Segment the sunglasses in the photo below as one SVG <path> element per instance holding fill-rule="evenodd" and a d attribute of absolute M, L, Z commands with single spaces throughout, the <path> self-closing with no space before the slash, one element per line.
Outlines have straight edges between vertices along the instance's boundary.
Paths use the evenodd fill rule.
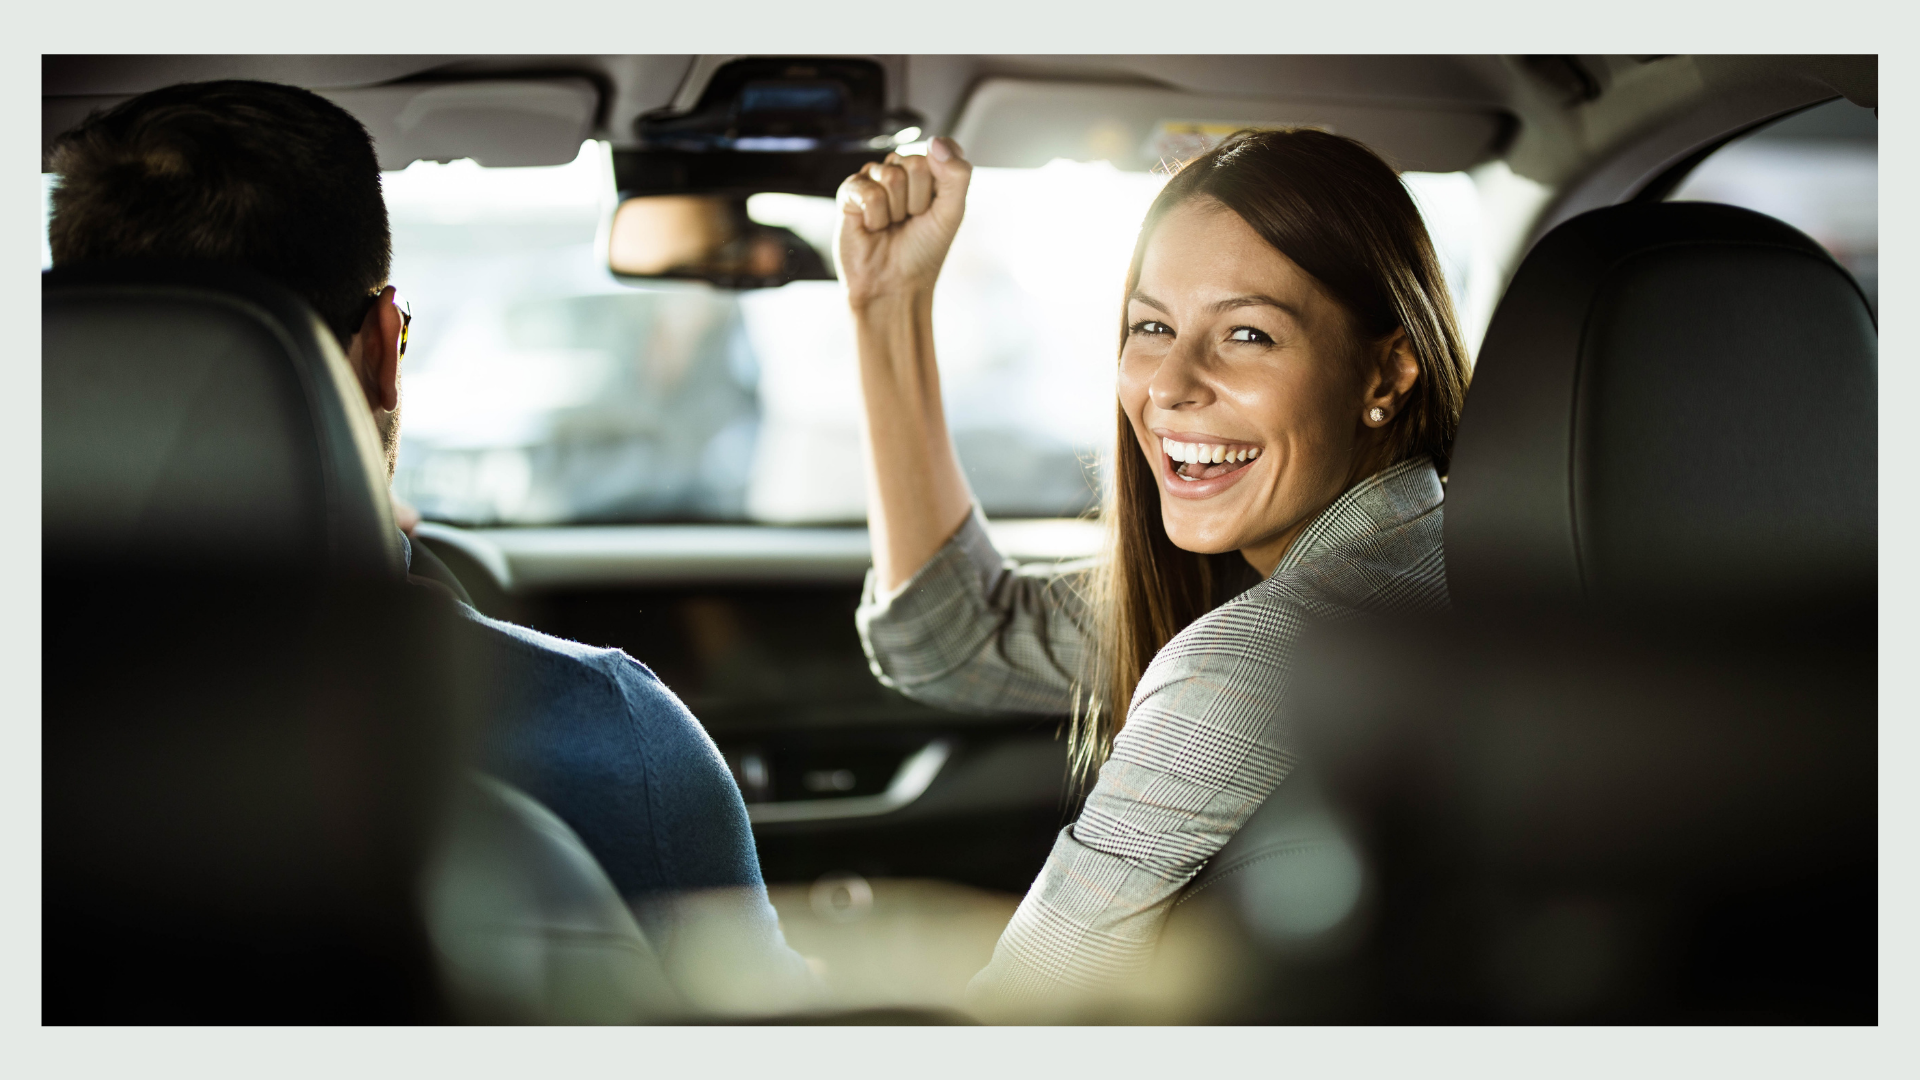
<path fill-rule="evenodd" d="M 409 303 L 395 290 L 393 302 L 401 315 L 402 325 L 398 347 L 398 356 L 403 360 L 406 351 L 412 317 Z M 370 296 L 358 322 L 364 323 L 366 315 L 371 312 L 380 299 L 384 289 Z"/>

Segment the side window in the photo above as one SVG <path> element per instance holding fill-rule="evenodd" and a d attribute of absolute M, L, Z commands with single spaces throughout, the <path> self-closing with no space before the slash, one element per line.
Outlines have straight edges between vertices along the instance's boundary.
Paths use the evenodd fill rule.
<path fill-rule="evenodd" d="M 1822 243 L 1856 278 L 1877 313 L 1877 210 L 1878 206 L 1877 119 L 1874 112 L 1841 99 L 1798 113 L 1726 145 L 1702 162 L 1670 196 L 1670 200 L 1709 201 L 1745 207 L 1785 221 Z"/>

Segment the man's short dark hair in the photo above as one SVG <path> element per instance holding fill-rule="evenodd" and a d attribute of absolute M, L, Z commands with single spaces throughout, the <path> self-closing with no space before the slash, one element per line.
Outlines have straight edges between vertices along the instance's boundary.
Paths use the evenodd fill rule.
<path fill-rule="evenodd" d="M 50 241 L 54 264 L 145 258 L 214 261 L 245 266 L 287 287 L 309 302 L 344 346 L 358 329 L 369 297 L 388 282 L 392 244 L 372 138 L 353 116 L 314 92 L 260 81 L 228 80 L 177 85 L 146 93 L 91 117 L 56 140 L 50 152 L 50 168 L 61 177 L 53 195 Z"/>

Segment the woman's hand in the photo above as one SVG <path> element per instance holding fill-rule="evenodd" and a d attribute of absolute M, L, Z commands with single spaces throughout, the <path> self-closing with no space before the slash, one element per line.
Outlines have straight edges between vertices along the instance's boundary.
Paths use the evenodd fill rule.
<path fill-rule="evenodd" d="M 846 285 L 850 304 L 859 312 L 877 300 L 929 296 L 963 216 L 966 193 L 972 169 L 952 139 L 935 138 L 926 156 L 889 155 L 883 162 L 870 164 L 843 182 L 837 196 L 843 213 L 837 241 L 840 275 Z"/>

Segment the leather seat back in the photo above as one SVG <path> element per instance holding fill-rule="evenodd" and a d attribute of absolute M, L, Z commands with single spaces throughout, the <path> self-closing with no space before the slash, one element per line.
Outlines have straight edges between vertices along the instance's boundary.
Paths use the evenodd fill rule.
<path fill-rule="evenodd" d="M 459 612 L 442 594 L 404 584 L 405 562 L 369 410 L 336 342 L 307 306 L 283 288 L 231 267 L 151 263 L 60 268 L 43 277 L 43 449 L 46 627 L 45 777 L 46 1017 L 49 1023 L 190 1022 L 630 1021 L 669 1013 L 670 993 L 632 917 L 576 836 L 534 800 L 487 780 L 477 791 L 459 775 L 478 698 L 497 676 L 460 649 Z"/>
<path fill-rule="evenodd" d="M 252 571 L 396 578 L 405 572 L 400 543 L 392 521 L 381 451 L 361 391 L 335 339 L 309 307 L 282 287 L 235 267 L 180 263 L 124 263 L 57 268 L 43 275 L 43 532 L 49 559 L 146 565 L 214 565 Z"/>
<path fill-rule="evenodd" d="M 1464 410 L 1446 495 L 1445 542 L 1449 587 L 1456 606 L 1511 601 L 1689 608 L 1697 602 L 1740 604 L 1872 592 L 1876 559 L 1877 338 L 1873 315 L 1853 279 L 1813 240 L 1772 218 L 1726 205 L 1677 203 L 1623 205 L 1590 212 L 1555 229 L 1526 257 L 1489 327 Z"/>

